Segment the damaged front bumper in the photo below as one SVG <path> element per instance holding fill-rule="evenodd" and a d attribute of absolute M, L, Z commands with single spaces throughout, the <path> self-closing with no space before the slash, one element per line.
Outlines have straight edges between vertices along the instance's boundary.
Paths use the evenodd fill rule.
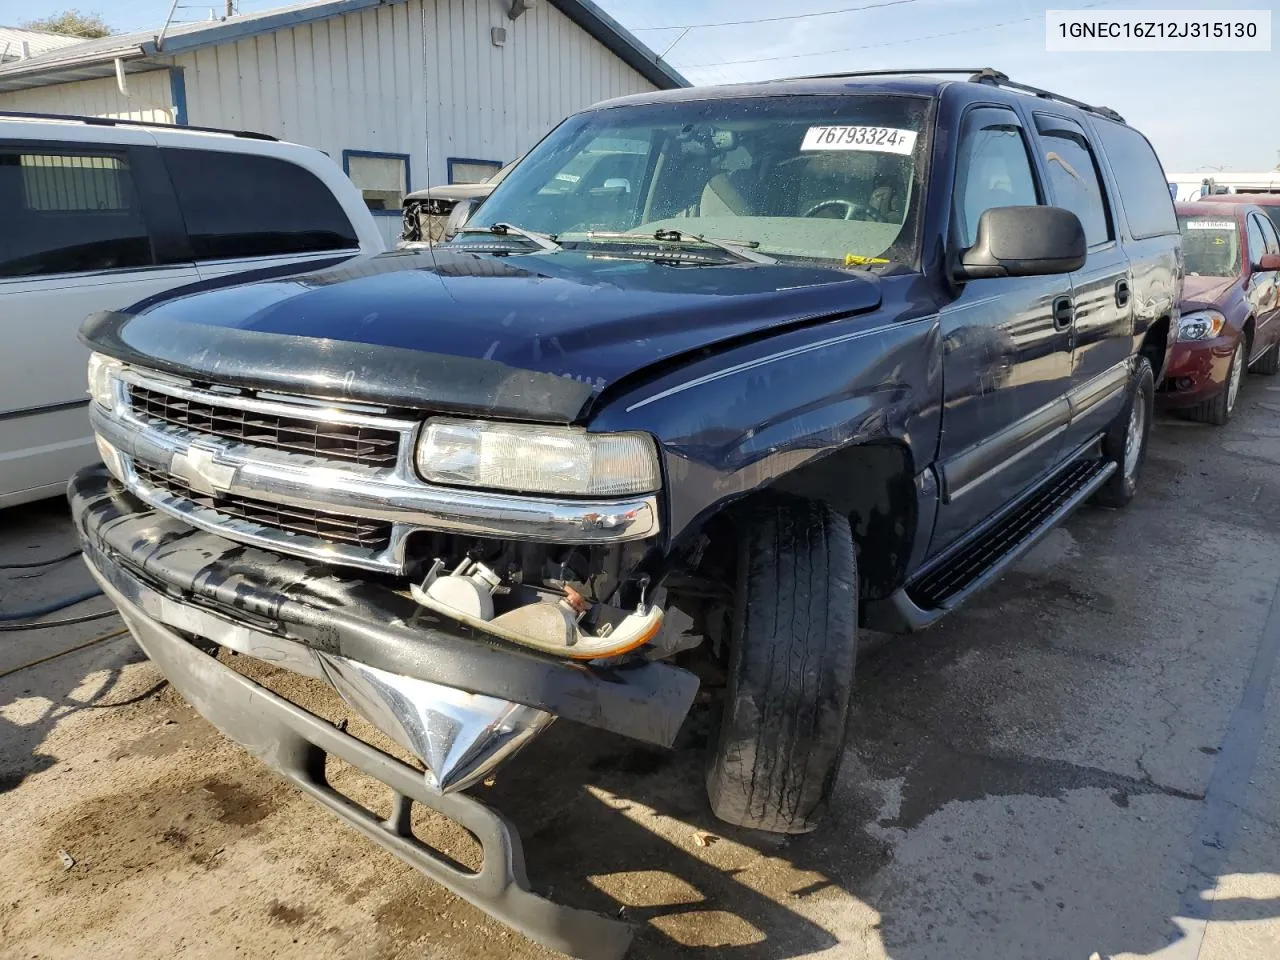
<path fill-rule="evenodd" d="M 372 582 L 342 578 L 327 567 L 238 544 L 154 510 L 124 490 L 104 469 L 94 468 L 73 477 L 68 492 L 89 568 L 123 615 L 139 644 L 186 699 L 209 721 L 353 825 L 450 889 L 543 944 L 582 957 L 621 957 L 630 935 L 624 924 L 546 902 L 530 893 L 522 868 L 519 840 L 497 813 L 458 791 L 485 776 L 558 716 L 666 747 L 672 743 L 697 691 L 698 680 L 685 670 L 653 661 L 612 668 L 540 656 L 422 607 L 409 597 Z M 331 684 L 350 706 L 424 762 L 425 773 L 388 756 L 277 696 L 207 655 L 188 641 L 194 636 Z M 477 875 L 461 870 L 412 836 L 407 812 L 416 801 L 460 822 L 481 841 L 485 865 Z M 396 794 L 395 813 L 385 822 L 339 795 L 325 782 L 323 756 L 331 752 L 388 785 Z"/>

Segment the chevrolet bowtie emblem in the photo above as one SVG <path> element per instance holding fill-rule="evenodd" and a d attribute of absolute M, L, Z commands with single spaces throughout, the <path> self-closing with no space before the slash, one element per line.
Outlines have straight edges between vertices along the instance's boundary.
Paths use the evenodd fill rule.
<path fill-rule="evenodd" d="M 170 463 L 170 473 L 184 482 L 194 491 L 210 496 L 229 491 L 235 472 L 235 467 L 217 463 L 215 451 L 191 445 L 187 450 L 174 453 Z"/>

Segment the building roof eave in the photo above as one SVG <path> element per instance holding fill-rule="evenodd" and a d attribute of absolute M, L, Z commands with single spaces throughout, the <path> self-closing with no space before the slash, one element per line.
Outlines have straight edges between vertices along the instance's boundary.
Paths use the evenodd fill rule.
<path fill-rule="evenodd" d="M 147 61 L 235 41 L 378 7 L 400 4 L 407 0 L 321 0 L 258 14 L 248 14 L 220 21 L 176 24 L 162 38 L 159 31 L 146 31 L 91 40 L 54 50 L 22 61 L 0 65 L 0 92 L 68 82 L 74 71 L 98 70 L 117 61 Z M 661 90 L 689 86 L 689 82 L 591 0 L 547 0 L 552 5 Z"/>

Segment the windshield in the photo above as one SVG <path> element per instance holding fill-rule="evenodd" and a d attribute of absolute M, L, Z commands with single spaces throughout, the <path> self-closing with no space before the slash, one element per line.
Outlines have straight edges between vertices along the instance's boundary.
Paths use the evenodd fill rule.
<path fill-rule="evenodd" d="M 684 237 L 704 236 L 751 245 L 762 254 L 862 265 L 877 261 L 915 262 L 927 147 L 926 123 L 930 100 L 903 96 L 789 96 L 764 98 L 726 98 L 609 108 L 572 117 L 550 134 L 505 178 L 468 224 L 479 228 L 505 223 L 554 236 L 561 244 L 590 244 L 589 233 L 628 233 L 651 238 L 658 231 L 677 231 Z"/>
<path fill-rule="evenodd" d="M 1179 224 L 1182 235 L 1186 272 L 1191 276 L 1230 277 L 1238 275 L 1240 271 L 1240 242 L 1237 224 L 1234 219 L 1215 218 L 1211 216 L 1189 217 L 1179 216 Z"/>

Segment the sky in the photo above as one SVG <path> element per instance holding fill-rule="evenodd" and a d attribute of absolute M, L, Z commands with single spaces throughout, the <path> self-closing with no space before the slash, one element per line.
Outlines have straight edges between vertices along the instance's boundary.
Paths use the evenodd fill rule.
<path fill-rule="evenodd" d="M 1280 41 L 1270 53 L 1050 53 L 1045 50 L 1045 9 L 1274 9 L 1275 0 L 1059 0 L 1049 4 L 1018 0 L 790 0 L 785 4 L 764 0 L 596 0 L 607 11 L 694 83 L 721 83 L 850 70 L 953 66 L 993 66 L 1016 80 L 1114 108 L 1153 141 L 1169 173 L 1270 169 L 1280 163 Z M 0 25 L 14 25 L 70 7 L 100 14 L 117 31 L 159 28 L 171 0 L 0 0 Z M 221 8 L 223 0 L 181 0 L 180 19 L 206 19 L 210 3 Z M 237 0 L 243 13 L 282 6 L 282 0 Z M 681 29 L 686 25 L 794 16 L 772 22 Z M 796 16 L 878 3 L 884 6 L 819 16 Z"/>

